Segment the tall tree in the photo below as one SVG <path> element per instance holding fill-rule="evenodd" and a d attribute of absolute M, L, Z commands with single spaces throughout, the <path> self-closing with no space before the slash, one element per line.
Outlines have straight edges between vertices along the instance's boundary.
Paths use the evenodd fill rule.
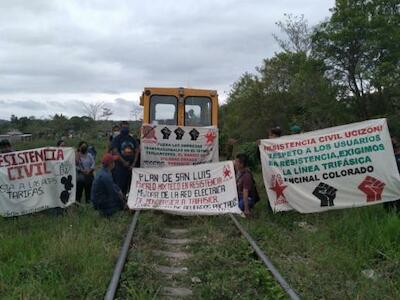
<path fill-rule="evenodd" d="M 83 109 L 86 115 L 95 121 L 98 120 L 103 119 L 108 120 L 108 119 L 113 113 L 111 109 L 107 108 L 105 102 L 96 102 L 98 103 L 85 104 L 83 105 Z"/>
<path fill-rule="evenodd" d="M 51 123 L 50 125 L 52 129 L 52 133 L 59 137 L 63 136 L 67 134 L 68 126 L 67 127 L 68 122 L 68 118 L 65 116 L 61 114 L 55 114 L 51 119 Z"/>
<path fill-rule="evenodd" d="M 320 24 L 313 33 L 313 52 L 316 57 L 323 59 L 330 69 L 327 73 L 330 79 L 334 81 L 342 87 L 342 98 L 347 100 L 351 105 L 355 105 L 360 119 L 365 119 L 375 114 L 377 108 L 383 112 L 388 109 L 387 105 L 393 101 L 399 95 L 392 95 L 385 97 L 381 97 L 379 106 L 374 103 L 377 99 L 373 94 L 382 93 L 389 88 L 393 91 L 398 82 L 400 70 L 399 59 L 399 53 L 400 25 L 398 0 L 337 0 L 330 19 Z M 383 103 L 385 98 L 389 101 Z"/>
<path fill-rule="evenodd" d="M 282 49 L 287 52 L 294 52 L 296 53 L 303 52 L 307 54 L 311 51 L 311 30 L 306 19 L 305 19 L 303 14 L 299 16 L 290 14 L 284 14 L 286 20 L 276 22 L 276 24 L 286 37 L 282 38 L 275 34 L 272 35 Z"/>
<path fill-rule="evenodd" d="M 336 99 L 337 88 L 328 80 L 324 76 L 326 68 L 322 61 L 309 57 L 303 52 L 295 53 L 283 52 L 275 55 L 273 58 L 264 60 L 263 66 L 258 69 L 263 89 L 267 94 L 271 100 L 268 104 L 270 110 L 274 111 L 271 117 L 275 119 L 275 123 L 279 123 L 283 126 L 289 126 L 295 123 L 300 125 L 307 130 L 317 129 L 334 125 L 342 122 L 342 107 Z"/>
<path fill-rule="evenodd" d="M 325 77 L 326 67 L 323 60 L 310 56 L 311 30 L 303 16 L 298 17 L 286 14 L 286 21 L 276 23 L 280 29 L 286 34 L 286 38 L 275 37 L 283 51 L 276 54 L 271 58 L 264 60 L 262 66 L 256 68 L 258 75 L 245 74 L 234 84 L 228 98 L 227 104 L 223 110 L 225 117 L 223 125 L 223 135 L 249 141 L 266 136 L 268 127 L 279 125 L 286 129 L 295 123 L 300 125 L 307 130 L 316 129 L 338 124 L 346 121 L 343 112 L 345 108 L 336 98 L 338 88 Z"/>

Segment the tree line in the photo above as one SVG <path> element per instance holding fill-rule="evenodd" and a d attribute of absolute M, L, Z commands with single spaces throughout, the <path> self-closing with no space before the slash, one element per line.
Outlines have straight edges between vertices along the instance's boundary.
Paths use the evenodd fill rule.
<path fill-rule="evenodd" d="M 30 133 L 34 135 L 34 138 L 43 138 L 60 139 L 71 135 L 74 137 L 95 138 L 101 135 L 111 132 L 113 126 L 119 123 L 121 121 L 115 121 L 103 119 L 98 119 L 96 120 L 88 116 L 78 116 L 68 117 L 62 114 L 56 114 L 46 119 L 38 119 L 32 116 L 30 117 L 18 117 L 14 115 L 11 116 L 10 121 L 2 123 L 1 129 L 0 133 L 4 134 L 8 131 L 17 129 L 24 133 Z M 141 124 L 141 121 L 133 121 L 131 124 L 131 128 L 136 134 Z"/>
<path fill-rule="evenodd" d="M 285 20 L 277 23 L 278 28 L 284 33 L 285 39 L 274 36 L 281 50 L 272 57 L 263 60 L 262 64 L 256 68 L 256 74 L 245 73 L 234 83 L 228 96 L 227 103 L 220 108 L 220 124 L 222 139 L 233 138 L 241 142 L 249 142 L 266 137 L 268 128 L 278 125 L 287 130 L 295 124 L 301 126 L 306 131 L 374 118 L 383 117 L 388 118 L 392 134 L 399 135 L 400 131 L 400 6 L 397 0 L 336 0 L 329 19 L 311 28 L 303 16 L 285 15 Z"/>

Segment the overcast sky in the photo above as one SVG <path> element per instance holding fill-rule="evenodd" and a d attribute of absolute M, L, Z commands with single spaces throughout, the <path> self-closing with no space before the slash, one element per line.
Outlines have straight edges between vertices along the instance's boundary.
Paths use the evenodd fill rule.
<path fill-rule="evenodd" d="M 272 34 L 280 34 L 275 22 L 284 19 L 283 13 L 304 14 L 310 25 L 315 25 L 330 15 L 329 9 L 334 5 L 334 0 L 268 0 L 248 1 L 226 0 L 178 0 L 138 1 L 106 0 L 102 1 L 0 0 L 0 119 L 9 119 L 11 115 L 45 117 L 59 112 L 69 116 L 84 114 L 83 104 L 105 101 L 114 112 L 113 119 L 132 119 L 131 111 L 145 86 L 186 87 L 216 89 L 223 101 L 233 82 L 245 72 L 253 72 L 255 67 L 261 64 L 263 58 L 271 57 L 278 49 Z"/>

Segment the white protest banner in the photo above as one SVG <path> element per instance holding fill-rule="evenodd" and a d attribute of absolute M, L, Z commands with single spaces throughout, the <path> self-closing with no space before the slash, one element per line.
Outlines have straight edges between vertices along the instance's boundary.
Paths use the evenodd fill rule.
<path fill-rule="evenodd" d="M 233 163 L 230 161 L 215 163 L 192 166 L 185 166 L 161 168 L 133 168 L 131 187 L 128 199 L 128 205 L 130 209 L 153 209 L 181 213 L 187 213 L 203 215 L 212 215 L 230 213 L 241 213 L 238 204 L 238 198 Z"/>
<path fill-rule="evenodd" d="M 369 205 L 400 199 L 400 177 L 397 168 L 386 119 L 377 119 L 296 135 L 286 136 L 276 139 L 262 140 L 260 146 L 264 182 L 273 211 L 280 211 L 292 208 L 302 213 L 307 213 Z"/>
<path fill-rule="evenodd" d="M 141 133 L 141 167 L 145 168 L 174 166 L 187 165 L 193 165 L 203 163 L 219 162 L 218 136 L 218 129 L 215 127 L 193 127 L 181 126 L 159 125 L 151 125 L 147 124 L 142 126 Z"/>
<path fill-rule="evenodd" d="M 76 184 L 75 153 L 73 148 L 60 148 L 50 147 L 0 154 L 0 215 L 7 217 L 16 216 L 35 212 L 54 207 L 65 207 L 70 205 L 75 202 Z"/>

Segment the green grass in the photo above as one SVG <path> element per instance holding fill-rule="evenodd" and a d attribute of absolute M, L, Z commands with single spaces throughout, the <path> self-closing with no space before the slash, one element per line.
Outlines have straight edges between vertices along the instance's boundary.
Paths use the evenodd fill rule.
<path fill-rule="evenodd" d="M 142 212 L 139 217 L 137 228 L 134 235 L 132 247 L 120 281 L 120 287 L 117 295 L 117 299 L 152 299 L 158 295 L 163 282 L 163 277 L 156 269 L 156 263 L 163 264 L 165 261 L 153 255 L 152 250 L 159 249 L 160 243 L 158 237 L 163 235 L 164 220 L 161 215 L 150 212 Z"/>
<path fill-rule="evenodd" d="M 172 285 L 165 277 L 156 270 L 156 265 L 171 265 L 164 259 L 153 255 L 151 250 L 167 250 L 168 246 L 161 244 L 159 238 L 166 236 L 165 228 L 186 228 L 190 230 L 190 238 L 194 240 L 192 244 L 180 247 L 181 251 L 193 254 L 191 258 L 181 263 L 182 266 L 188 267 L 188 274 L 172 276 L 174 280 L 179 287 L 191 288 L 194 294 L 193 299 L 283 299 L 287 297 L 258 259 L 247 242 L 235 228 L 229 217 L 225 216 L 203 217 L 183 217 L 168 215 L 164 215 L 148 212 L 142 212 L 139 219 L 139 228 L 134 240 L 134 245 L 123 275 L 119 292 L 118 299 L 152 299 L 158 295 L 162 287 Z M 190 280 L 195 276 L 202 282 L 194 283 Z"/>
<path fill-rule="evenodd" d="M 306 215 L 293 212 L 273 214 L 266 209 L 266 196 L 260 175 L 256 174 L 262 201 L 256 205 L 253 218 L 240 221 L 267 254 L 296 291 L 305 299 L 400 299 L 400 216 L 385 211 L 381 205 Z M 103 297 L 127 226 L 131 217 L 128 213 L 120 213 L 110 219 L 101 218 L 90 206 L 70 207 L 65 216 L 55 216 L 48 212 L 0 220 L 0 299 L 98 299 Z M 155 268 L 155 264 L 164 262 L 153 256 L 150 250 L 160 247 L 158 236 L 164 234 L 164 228 L 174 220 L 190 225 L 193 237 L 198 241 L 188 249 L 195 255 L 189 262 L 190 275 L 201 278 L 201 283 L 193 285 L 186 276 L 175 279 L 192 287 L 199 298 L 208 299 L 275 299 L 284 295 L 265 270 L 245 241 L 238 233 L 229 219 L 225 217 L 178 218 L 147 212 L 140 215 L 139 227 L 119 291 L 119 299 L 152 299 L 158 295 L 164 280 Z M 53 145 L 44 141 L 16 144 L 17 150 Z M 107 141 L 88 141 L 96 146 L 100 158 Z M 362 270 L 374 270 L 376 276 L 373 280 L 362 275 Z M 297 222 L 305 222 L 315 230 L 300 227 Z M 68 145 L 75 145 L 79 141 L 69 141 Z"/>
<path fill-rule="evenodd" d="M 51 210 L 34 214 L 12 218 L 0 218 L 0 299 L 99 299 L 103 297 L 113 270 L 130 217 L 128 213 L 119 213 L 109 219 L 102 217 L 89 205 L 73 205 L 67 209 L 65 215 L 55 215 Z M 56 142 L 44 140 L 34 140 L 34 141 L 14 144 L 15 150 L 21 150 L 47 146 L 53 146 Z M 96 146 L 100 158 L 105 148 L 105 141 L 88 141 Z M 68 140 L 67 145 L 76 146 L 79 140 Z"/>
<path fill-rule="evenodd" d="M 0 299 L 99 299 L 103 297 L 115 263 L 130 216 L 126 213 L 120 213 L 109 219 L 102 217 L 89 206 L 84 205 L 80 207 L 70 207 L 64 216 L 54 215 L 50 212 L 44 212 L 32 215 L 0 220 Z"/>
<path fill-rule="evenodd" d="M 246 240 L 240 233 L 228 216 L 217 216 L 213 217 L 207 217 L 195 218 L 192 233 L 197 242 L 192 245 L 194 256 L 189 262 L 189 267 L 191 274 L 201 279 L 201 284 L 195 285 L 193 290 L 199 299 L 286 299 L 285 294 L 264 266 Z"/>
<path fill-rule="evenodd" d="M 263 200 L 254 208 L 254 217 L 249 220 L 243 220 L 242 223 L 263 249 L 272 259 L 278 268 L 302 297 L 309 299 L 323 298 L 330 299 L 400 299 L 400 217 L 393 213 L 387 213 L 381 205 L 359 208 L 304 215 L 294 212 L 288 212 L 273 214 L 266 209 L 266 196 L 260 173 L 257 178 Z M 376 279 L 366 278 L 361 271 L 370 269 L 375 271 Z M 305 222 L 312 226 L 312 230 L 298 226 L 298 222 Z"/>

